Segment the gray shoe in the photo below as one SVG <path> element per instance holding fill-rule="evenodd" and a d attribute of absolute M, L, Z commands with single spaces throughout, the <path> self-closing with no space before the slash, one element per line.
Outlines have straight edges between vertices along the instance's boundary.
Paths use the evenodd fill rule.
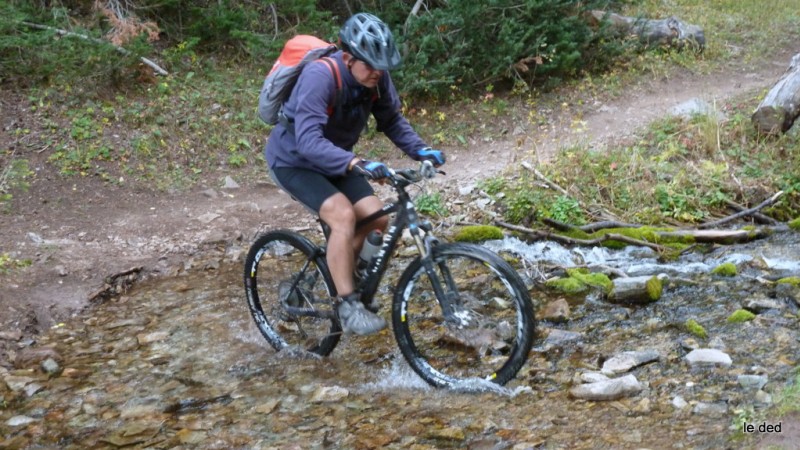
<path fill-rule="evenodd" d="M 368 335 L 376 333 L 383 329 L 387 326 L 386 321 L 381 317 L 374 313 L 369 311 L 358 299 L 358 294 L 352 294 L 343 298 L 337 309 L 337 311 L 342 328 L 345 333 L 352 333 L 360 335 Z"/>

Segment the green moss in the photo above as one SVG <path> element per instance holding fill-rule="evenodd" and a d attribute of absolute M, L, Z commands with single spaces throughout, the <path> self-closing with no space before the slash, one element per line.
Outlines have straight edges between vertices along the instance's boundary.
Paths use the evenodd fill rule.
<path fill-rule="evenodd" d="M 572 277 L 566 278 L 557 278 L 546 281 L 546 285 L 551 288 L 556 289 L 564 293 L 573 294 L 584 292 L 588 289 L 587 285 L 576 278 Z"/>
<path fill-rule="evenodd" d="M 704 327 L 697 322 L 693 319 L 688 319 L 685 324 L 686 329 L 693 335 L 699 338 L 703 338 L 703 339 L 707 338 L 707 333 Z"/>
<path fill-rule="evenodd" d="M 751 320 L 755 318 L 755 314 L 749 311 L 743 309 L 739 309 L 732 314 L 727 318 L 727 322 L 732 323 L 740 323 L 745 322 Z"/>
<path fill-rule="evenodd" d="M 651 301 L 655 301 L 661 298 L 663 290 L 663 286 L 662 282 L 658 277 L 654 276 L 649 279 L 646 283 L 646 289 L 649 297 Z"/>
<path fill-rule="evenodd" d="M 732 263 L 723 263 L 712 270 L 712 274 L 730 277 L 737 275 L 738 271 L 736 265 Z"/>
<path fill-rule="evenodd" d="M 800 231 L 800 217 L 799 217 L 795 219 L 789 222 L 788 221 L 788 226 L 792 229 L 798 231 Z"/>
<path fill-rule="evenodd" d="M 609 293 L 613 287 L 613 283 L 607 275 L 600 273 L 591 273 L 586 269 L 568 269 L 568 274 L 572 277 L 589 286 L 601 288 L 605 293 Z"/>
<path fill-rule="evenodd" d="M 788 277 L 777 280 L 777 283 L 783 283 L 790 284 L 797 287 L 800 287 L 800 277 Z"/>
<path fill-rule="evenodd" d="M 481 242 L 494 239 L 502 239 L 504 236 L 502 230 L 498 227 L 486 225 L 479 225 L 475 226 L 468 226 L 461 229 L 458 232 L 454 237 L 455 241 L 464 242 Z"/>

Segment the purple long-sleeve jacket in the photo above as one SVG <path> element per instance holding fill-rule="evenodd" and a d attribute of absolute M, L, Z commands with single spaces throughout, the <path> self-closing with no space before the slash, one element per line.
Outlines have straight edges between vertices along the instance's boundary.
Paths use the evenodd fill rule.
<path fill-rule="evenodd" d="M 322 61 L 313 62 L 304 68 L 283 110 L 285 115 L 294 121 L 294 134 L 280 123 L 271 131 L 265 150 L 265 155 L 270 168 L 283 167 L 294 167 L 315 170 L 327 176 L 339 176 L 345 174 L 349 163 L 354 156 L 352 150 L 366 126 L 369 112 L 375 117 L 378 131 L 382 131 L 397 147 L 416 160 L 416 151 L 428 146 L 414 130 L 400 112 L 400 100 L 388 72 L 384 72 L 378 84 L 378 95 L 360 85 L 350 73 L 342 59 L 342 51 L 337 51 L 331 57 L 338 65 L 342 80 L 342 90 L 340 94 L 344 102 L 340 109 L 329 116 L 328 111 L 336 93 L 335 79 L 328 65 Z"/>

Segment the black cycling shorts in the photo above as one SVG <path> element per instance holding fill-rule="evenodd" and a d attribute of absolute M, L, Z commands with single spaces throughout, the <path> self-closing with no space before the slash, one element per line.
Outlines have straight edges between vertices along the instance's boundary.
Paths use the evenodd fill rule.
<path fill-rule="evenodd" d="M 340 193 L 344 194 L 353 205 L 364 198 L 374 194 L 374 190 L 364 176 L 349 174 L 342 176 L 329 177 L 317 172 L 307 169 L 282 167 L 269 169 L 272 177 L 280 187 L 298 201 L 318 214 L 321 206 L 324 201 L 335 194 Z"/>

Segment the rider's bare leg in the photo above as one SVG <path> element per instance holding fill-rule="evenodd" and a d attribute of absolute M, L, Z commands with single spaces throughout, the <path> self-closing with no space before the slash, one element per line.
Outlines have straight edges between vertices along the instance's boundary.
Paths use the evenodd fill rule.
<path fill-rule="evenodd" d="M 344 296 L 354 292 L 352 275 L 354 267 L 353 239 L 356 220 L 356 214 L 353 206 L 344 194 L 338 193 L 326 199 L 322 204 L 319 213 L 320 217 L 330 228 L 330 235 L 327 242 L 327 261 L 338 295 Z"/>
<path fill-rule="evenodd" d="M 358 255 L 360 251 L 367 234 L 372 230 L 376 230 L 385 231 L 389 221 L 389 216 L 381 216 L 366 226 L 361 227 L 354 235 L 353 245 L 354 255 Z M 377 197 L 372 195 L 359 200 L 354 206 L 356 220 L 360 220 L 381 209 L 385 204 Z"/>

